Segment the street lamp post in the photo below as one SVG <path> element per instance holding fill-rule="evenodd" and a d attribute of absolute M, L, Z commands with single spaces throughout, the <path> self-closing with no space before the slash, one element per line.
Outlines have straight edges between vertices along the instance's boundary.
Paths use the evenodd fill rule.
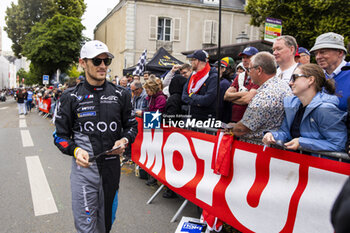
<path fill-rule="evenodd" d="M 218 41 L 218 60 L 217 65 L 218 63 L 218 70 L 217 87 L 217 91 L 216 116 L 217 121 L 219 117 L 220 94 L 220 78 L 221 60 L 221 12 L 222 0 L 219 0 L 219 24 Z"/>

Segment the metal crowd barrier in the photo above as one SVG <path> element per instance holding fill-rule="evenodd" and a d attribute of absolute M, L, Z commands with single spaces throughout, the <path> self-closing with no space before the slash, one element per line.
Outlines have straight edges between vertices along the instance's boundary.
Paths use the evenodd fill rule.
<path fill-rule="evenodd" d="M 348 154 L 344 152 L 324 151 L 316 151 L 308 150 L 302 149 L 304 150 L 292 151 L 294 152 L 302 154 L 306 154 L 308 155 L 313 154 L 313 156 L 321 157 L 323 158 L 338 159 L 338 161 L 344 161 L 342 160 L 350 161 L 350 158 Z M 216 133 L 218 129 L 212 128 L 190 128 L 189 130 L 200 132 L 212 135 L 216 135 Z M 271 145 L 271 147 L 276 148 L 282 150 L 287 150 L 281 141 L 277 141 L 276 145 Z M 263 145 L 261 141 L 262 140 L 255 140 L 249 139 L 249 143 L 260 145 Z M 245 142 L 245 140 L 241 139 L 237 140 Z"/>
<path fill-rule="evenodd" d="M 344 162 L 344 159 L 346 162 L 350 162 L 350 158 L 348 154 L 344 152 L 326 151 L 315 151 L 303 149 L 296 151 L 286 149 L 282 142 L 281 141 L 277 141 L 275 145 L 271 145 L 271 147 L 282 150 L 292 151 L 296 153 L 303 154 L 311 155 L 314 156 L 328 159 L 332 159 L 332 160 L 336 159 L 341 162 Z M 261 141 L 255 140 L 255 141 L 250 139 L 249 143 L 261 145 L 263 145 Z M 240 141 L 244 141 L 246 140 L 242 140 Z M 252 140 L 253 142 L 253 143 L 251 142 Z"/>
<path fill-rule="evenodd" d="M 297 153 L 310 155 L 324 158 L 329 159 L 335 160 L 335 159 L 341 162 L 350 162 L 350 158 L 348 154 L 343 152 L 323 151 L 300 150 L 299 150 L 297 151 L 292 151 Z M 187 130 L 203 133 L 211 135 L 216 135 L 218 130 L 219 129 L 207 127 L 196 128 L 192 127 L 190 128 L 184 128 Z M 181 213 L 189 201 L 186 198 L 184 201 L 177 211 L 173 217 L 170 222 L 175 222 L 178 217 Z M 165 186 L 163 183 L 155 192 L 147 202 L 147 204 L 151 204 L 154 199 L 158 196 L 161 191 Z M 271 147 L 282 150 L 287 150 L 281 141 L 277 141 L 276 145 L 271 145 Z M 264 145 L 263 144 L 261 140 L 255 140 L 249 139 L 249 143 L 260 145 Z M 241 139 L 237 139 L 237 140 L 245 142 L 245 140 Z"/>

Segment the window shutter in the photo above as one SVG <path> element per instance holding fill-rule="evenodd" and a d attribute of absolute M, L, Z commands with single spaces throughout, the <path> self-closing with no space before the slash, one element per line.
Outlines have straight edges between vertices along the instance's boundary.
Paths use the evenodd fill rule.
<path fill-rule="evenodd" d="M 211 35 L 212 25 L 212 21 L 210 20 L 204 20 L 204 24 L 203 39 L 203 44 L 210 44 L 211 42 Z"/>
<path fill-rule="evenodd" d="M 157 38 L 157 16 L 152 16 L 152 15 L 148 18 L 150 19 L 149 23 L 150 21 L 149 28 L 149 39 L 152 40 L 156 40 Z"/>
<path fill-rule="evenodd" d="M 174 24 L 173 31 L 173 41 L 180 41 L 180 36 L 181 22 L 181 18 L 174 18 L 174 22 L 173 26 Z"/>
<path fill-rule="evenodd" d="M 211 44 L 217 44 L 218 42 L 218 22 L 216 21 L 212 21 L 212 31 L 211 40 Z"/>

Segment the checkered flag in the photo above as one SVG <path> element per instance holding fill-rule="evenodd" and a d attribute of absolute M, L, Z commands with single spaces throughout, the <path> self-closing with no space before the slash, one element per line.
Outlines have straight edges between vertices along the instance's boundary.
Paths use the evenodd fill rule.
<path fill-rule="evenodd" d="M 146 49 L 145 49 L 141 56 L 140 57 L 140 58 L 137 65 L 135 70 L 133 71 L 133 75 L 137 75 L 139 76 L 144 72 L 146 63 L 147 51 Z"/>

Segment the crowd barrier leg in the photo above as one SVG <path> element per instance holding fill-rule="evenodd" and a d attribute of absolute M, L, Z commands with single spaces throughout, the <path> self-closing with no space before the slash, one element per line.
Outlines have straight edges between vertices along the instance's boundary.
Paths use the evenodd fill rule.
<path fill-rule="evenodd" d="M 184 201 L 177 211 L 173 217 L 170 221 L 171 223 L 175 222 L 178 217 L 186 206 L 188 202 L 188 201 L 186 198 Z M 152 202 L 159 194 L 164 187 L 166 185 L 162 184 L 155 192 L 152 196 L 147 202 L 147 204 L 151 204 Z"/>
<path fill-rule="evenodd" d="M 171 223 L 175 222 L 178 217 L 181 213 L 185 207 L 187 205 L 188 201 L 186 198 L 185 200 L 177 211 L 173 217 L 170 221 Z"/>
<path fill-rule="evenodd" d="M 156 191 L 152 196 L 147 202 L 147 204 L 151 204 L 151 203 L 161 191 L 163 189 L 164 185 L 163 183 Z"/>

